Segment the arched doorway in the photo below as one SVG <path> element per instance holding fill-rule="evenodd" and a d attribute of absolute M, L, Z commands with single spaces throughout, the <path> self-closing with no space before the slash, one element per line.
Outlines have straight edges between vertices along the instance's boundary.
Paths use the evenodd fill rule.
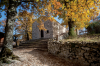
<path fill-rule="evenodd" d="M 45 37 L 44 36 L 44 32 L 45 31 L 41 30 L 41 38 Z"/>

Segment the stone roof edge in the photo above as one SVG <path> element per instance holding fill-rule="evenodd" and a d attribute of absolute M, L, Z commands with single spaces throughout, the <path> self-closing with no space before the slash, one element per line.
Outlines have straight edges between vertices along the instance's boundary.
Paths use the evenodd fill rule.
<path fill-rule="evenodd" d="M 63 27 L 65 28 L 67 27 L 62 26 L 56 19 L 55 21 Z M 40 17 L 42 17 L 41 15 Z M 37 22 L 36 20 L 35 22 Z M 53 22 L 54 22 L 54 21 L 53 20 Z"/>
<path fill-rule="evenodd" d="M 65 28 L 67 27 L 62 26 L 58 21 L 55 21 L 63 27 Z"/>

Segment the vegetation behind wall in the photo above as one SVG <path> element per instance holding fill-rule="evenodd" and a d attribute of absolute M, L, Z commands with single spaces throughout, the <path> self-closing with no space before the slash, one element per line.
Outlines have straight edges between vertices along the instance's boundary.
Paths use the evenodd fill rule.
<path fill-rule="evenodd" d="M 86 28 L 89 34 L 96 34 L 100 33 L 100 29 L 99 31 L 100 26 L 100 22 L 98 21 L 92 23 Z"/>

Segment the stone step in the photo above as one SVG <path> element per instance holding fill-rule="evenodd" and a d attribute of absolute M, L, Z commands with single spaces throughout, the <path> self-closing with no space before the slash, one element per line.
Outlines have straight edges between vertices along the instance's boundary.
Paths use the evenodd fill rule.
<path fill-rule="evenodd" d="M 47 46 L 47 44 L 41 44 L 35 45 L 37 44 L 33 45 L 22 44 L 18 46 Z"/>
<path fill-rule="evenodd" d="M 38 44 L 49 43 L 46 41 L 40 41 L 36 42 L 21 42 L 21 44 Z"/>
<path fill-rule="evenodd" d="M 38 46 L 19 46 L 21 49 L 21 47 L 24 48 L 47 48 L 47 46 L 40 46 L 42 47 Z"/>
<path fill-rule="evenodd" d="M 34 40 L 24 41 L 20 43 L 18 48 L 35 48 L 40 49 L 47 50 L 47 46 L 48 40 L 40 39 L 38 40 Z"/>
<path fill-rule="evenodd" d="M 23 41 L 21 42 L 27 42 L 25 43 L 29 42 L 27 43 L 34 42 L 39 42 L 48 41 L 48 39 L 35 39 L 37 40 L 33 40 Z"/>

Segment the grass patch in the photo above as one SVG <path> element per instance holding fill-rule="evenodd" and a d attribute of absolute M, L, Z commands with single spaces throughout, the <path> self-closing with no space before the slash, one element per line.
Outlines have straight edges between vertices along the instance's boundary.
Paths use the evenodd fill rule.
<path fill-rule="evenodd" d="M 72 38 L 63 39 L 62 41 L 64 42 L 68 41 L 71 42 L 75 41 L 76 42 L 83 42 L 81 41 L 86 42 L 100 42 L 100 34 L 92 34 L 90 35 L 83 35 Z"/>

